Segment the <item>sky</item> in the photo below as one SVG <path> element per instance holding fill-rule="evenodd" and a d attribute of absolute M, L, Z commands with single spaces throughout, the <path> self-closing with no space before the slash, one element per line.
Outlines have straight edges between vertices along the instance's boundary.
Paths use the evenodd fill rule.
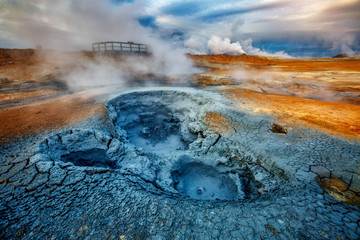
<path fill-rule="evenodd" d="M 34 47 L 38 45 L 47 48 L 59 48 L 73 50 L 90 48 L 92 42 L 109 40 L 124 41 L 134 41 L 143 43 L 160 44 L 164 41 L 193 54 L 220 53 L 279 56 L 286 57 L 325 57 L 343 53 L 353 54 L 360 51 L 360 0 L 224 0 L 220 1 L 208 0 L 144 0 L 140 1 L 108 0 L 99 1 L 95 0 L 0 0 L 0 47 L 7 48 L 17 48 Z"/>

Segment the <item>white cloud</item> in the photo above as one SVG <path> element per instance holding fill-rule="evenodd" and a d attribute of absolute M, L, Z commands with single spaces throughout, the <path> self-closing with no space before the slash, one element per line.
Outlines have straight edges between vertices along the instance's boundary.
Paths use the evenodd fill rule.
<path fill-rule="evenodd" d="M 320 0 L 316 1 L 310 0 L 297 1 L 285 0 L 259 0 L 255 1 L 212 1 L 199 1 L 209 3 L 209 6 L 205 5 L 204 9 L 200 13 L 196 13 L 190 16 L 167 16 L 168 19 L 176 18 L 176 25 L 172 20 L 168 25 L 187 33 L 188 38 L 199 36 L 209 38 L 213 35 L 219 36 L 223 38 L 228 38 L 232 41 L 240 41 L 249 37 L 258 40 L 265 38 L 271 41 L 289 41 L 296 42 L 300 40 L 304 43 L 321 45 L 324 42 L 328 49 L 334 48 L 338 51 L 349 52 L 358 45 L 358 40 L 353 40 L 357 34 L 360 35 L 360 5 L 358 0 Z M 201 18 L 201 17 L 212 16 L 221 16 L 214 20 Z M 249 49 L 248 51 L 253 52 L 260 51 L 260 49 Z M 166 27 L 167 23 L 160 22 L 161 27 Z M 278 55 L 287 55 L 281 51 L 276 53 Z M 168 5 L 178 1 L 167 1 Z M 273 53 L 267 53 L 263 51 L 259 53 L 271 55 Z M 338 34 L 339 38 L 334 37 L 333 33 Z M 269 6 L 267 9 L 260 6 Z M 162 15 L 160 9 L 158 14 Z"/>
<path fill-rule="evenodd" d="M 51 0 L 5 0 L 5 5 L 7 10 L 3 19 L 3 26 L 16 38 L 18 43 L 22 45 L 26 44 L 30 47 L 37 45 L 41 45 L 45 48 L 66 49 L 81 49 L 91 47 L 91 42 L 109 40 L 124 40 L 139 41 L 145 38 L 148 33 L 134 20 L 144 13 L 144 9 L 140 2 L 130 3 L 125 3 L 120 6 L 113 5 L 110 0 L 105 1 L 85 0 L 72 1 L 68 0 L 57 1 Z"/>
<path fill-rule="evenodd" d="M 151 15 L 155 18 L 155 22 L 159 27 L 158 31 L 182 31 L 189 38 L 197 36 L 208 39 L 213 35 L 227 38 L 235 42 L 250 37 L 257 40 L 262 37 L 286 40 L 291 36 L 302 36 L 302 33 L 306 33 L 308 41 L 319 40 L 340 50 L 350 51 L 358 43 L 350 38 L 351 32 L 360 33 L 360 12 L 358 0 L 305 0 L 301 1 L 281 0 L 247 0 L 243 1 L 229 0 L 219 1 L 199 0 L 195 1 L 165 0 L 146 0 L 116 5 L 109 0 L 98 1 L 94 0 L 61 1 L 51 0 L 0 0 L 0 44 L 5 42 L 10 43 L 9 39 L 15 39 L 17 45 L 31 47 L 36 45 L 64 47 L 78 49 L 88 46 L 90 42 L 110 39 L 139 41 L 146 40 L 150 33 L 137 23 L 136 19 L 140 16 Z M 199 10 L 188 14 L 171 14 L 172 11 L 183 11 L 189 3 L 199 6 Z M 346 36 L 343 41 L 332 36 L 333 31 L 340 36 Z M 217 16 L 215 20 L 211 21 L 211 16 Z M 292 37 L 292 41 L 297 38 Z"/>

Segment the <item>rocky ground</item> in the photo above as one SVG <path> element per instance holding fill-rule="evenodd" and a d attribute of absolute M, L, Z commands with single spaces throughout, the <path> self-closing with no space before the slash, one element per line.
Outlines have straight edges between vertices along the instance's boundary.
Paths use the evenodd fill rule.
<path fill-rule="evenodd" d="M 360 183 L 359 162 L 360 158 L 358 105 L 340 100 L 330 102 L 283 94 L 254 89 L 256 84 L 227 84 L 216 82 L 231 62 L 231 58 L 224 63 L 218 60 L 212 74 L 206 73 L 195 75 L 194 80 L 200 89 L 177 87 L 118 88 L 104 91 L 70 91 L 65 87 L 47 87 L 58 94 L 49 97 L 47 93 L 15 99 L 4 98 L 0 112 L 2 140 L 0 170 L 0 237 L 6 239 L 84 239 L 145 239 L 191 239 L 358 239 L 360 235 Z M 244 57 L 232 67 L 265 68 L 275 66 L 256 62 L 258 57 Z M 211 55 L 206 61 L 200 57 L 193 56 L 197 65 L 205 67 L 214 64 Z M 38 68 L 64 70 L 56 64 L 40 67 L 35 63 L 30 63 L 29 67 Z M 13 81 L 9 72 L 14 64 L 0 69 L 9 81 Z M 265 59 L 273 64 L 283 64 L 285 60 Z M 35 82 L 42 82 L 38 76 L 28 77 Z M 205 82 L 204 76 L 210 76 L 211 83 Z M 352 74 L 358 74 L 356 70 L 347 67 Z M 340 60 L 357 63 L 357 59 Z M 321 73 L 307 67 L 306 71 Z M 40 84 L 47 86 L 53 79 Z M 287 60 L 290 67 L 295 60 Z M 44 100 L 38 96 L 48 96 Z"/>

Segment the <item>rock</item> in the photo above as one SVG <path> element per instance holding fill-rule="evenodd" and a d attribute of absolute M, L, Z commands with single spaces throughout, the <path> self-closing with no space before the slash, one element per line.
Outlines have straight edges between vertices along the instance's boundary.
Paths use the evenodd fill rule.
<path fill-rule="evenodd" d="M 48 173 L 52 166 L 53 166 L 53 162 L 49 161 L 38 161 L 37 163 L 36 161 L 36 166 L 39 172 L 42 173 Z"/>
<path fill-rule="evenodd" d="M 357 194 L 350 190 L 348 190 L 349 185 L 340 179 L 336 178 L 322 178 L 320 182 L 320 186 L 329 194 L 335 198 L 335 200 L 345 202 L 352 205 L 359 206 L 360 206 L 360 198 Z"/>
<path fill-rule="evenodd" d="M 62 183 L 66 176 L 66 171 L 62 169 L 59 165 L 60 164 L 55 164 L 55 166 L 51 168 L 50 173 L 49 180 L 48 184 L 51 185 L 60 185 Z"/>
<path fill-rule="evenodd" d="M 43 153 L 40 153 L 36 154 L 34 156 L 30 157 L 30 162 L 35 163 L 41 161 L 49 161 L 51 160 L 49 156 L 47 154 Z"/>
<path fill-rule="evenodd" d="M 10 83 L 10 80 L 9 79 L 5 77 L 1 77 L 0 80 L 0 84 L 6 84 Z"/>
<path fill-rule="evenodd" d="M 270 130 L 274 133 L 287 134 L 288 132 L 288 130 L 283 126 L 277 123 L 273 123 L 271 126 Z"/>
<path fill-rule="evenodd" d="M 330 171 L 326 168 L 322 166 L 311 166 L 311 171 L 315 173 L 320 177 L 325 177 L 329 178 L 330 176 Z"/>

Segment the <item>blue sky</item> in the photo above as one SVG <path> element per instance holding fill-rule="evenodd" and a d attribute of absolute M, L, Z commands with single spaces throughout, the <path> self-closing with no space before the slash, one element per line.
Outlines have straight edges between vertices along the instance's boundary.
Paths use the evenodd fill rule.
<path fill-rule="evenodd" d="M 247 54 L 272 54 L 298 56 L 329 56 L 343 52 L 353 53 L 360 50 L 360 0 L 264 0 L 225 0 L 221 1 L 201 0 L 190 1 L 186 0 L 146 0 L 142 1 L 120 0 L 79 0 L 75 1 L 67 0 L 58 1 L 54 0 L 0 0 L 0 47 L 33 47 L 37 43 L 50 47 L 62 45 L 80 49 L 87 41 L 105 40 L 107 38 L 117 40 L 133 40 L 140 41 L 150 35 L 161 37 L 194 53 L 209 53 L 213 50 L 208 48 L 210 39 L 217 39 L 219 44 L 228 44 L 227 49 L 233 47 L 226 42 L 227 38 L 231 44 L 238 43 Z"/>

